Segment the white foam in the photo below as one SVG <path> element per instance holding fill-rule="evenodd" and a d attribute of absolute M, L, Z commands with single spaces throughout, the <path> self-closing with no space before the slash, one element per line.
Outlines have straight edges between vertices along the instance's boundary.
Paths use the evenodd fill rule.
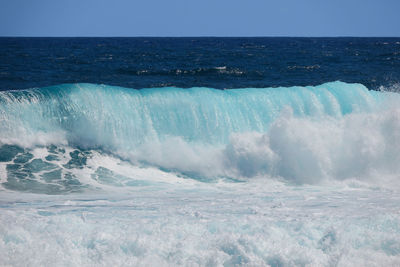
<path fill-rule="evenodd" d="M 274 122 L 266 133 L 260 133 L 254 132 L 233 134 L 226 146 L 210 146 L 186 142 L 178 137 L 169 138 L 162 142 L 147 143 L 130 153 L 130 157 L 134 162 L 141 161 L 151 165 L 193 175 L 197 175 L 212 178 L 225 176 L 241 179 L 246 179 L 257 176 L 273 177 L 282 178 L 288 181 L 301 184 L 306 183 L 323 183 L 327 180 L 358 180 L 393 187 L 393 181 L 399 180 L 400 142 L 400 109 L 395 108 L 375 113 L 352 113 L 339 118 L 326 117 L 322 118 L 299 118 L 292 115 L 290 109 L 286 111 Z"/>
<path fill-rule="evenodd" d="M 0 164 L 0 183 L 3 183 L 7 181 L 7 175 L 6 164 Z"/>
<path fill-rule="evenodd" d="M 170 266 L 182 265 L 205 266 L 239 265 L 262 266 L 295 266 L 299 265 L 320 266 L 363 266 L 397 266 L 400 262 L 400 216 L 398 212 L 399 196 L 395 192 L 364 189 L 337 189 L 318 186 L 288 186 L 278 183 L 265 185 L 262 180 L 245 183 L 232 183 L 211 188 L 197 184 L 191 188 L 176 186 L 172 188 L 168 186 L 150 191 L 136 190 L 128 194 L 45 196 L 19 194 L 18 196 L 3 193 L 0 199 L 0 265 L 83 266 L 129 266 L 133 265 Z"/>
<path fill-rule="evenodd" d="M 30 132 L 26 129 L 22 127 L 18 127 L 13 129 L 13 133 L 7 133 L 2 131 L 3 135 L 0 138 L 0 145 L 7 144 L 17 145 L 22 147 L 29 148 L 35 148 L 36 146 L 59 145 L 67 145 L 66 133 L 62 131 L 57 131 L 46 132 L 40 131 L 33 133 Z"/>

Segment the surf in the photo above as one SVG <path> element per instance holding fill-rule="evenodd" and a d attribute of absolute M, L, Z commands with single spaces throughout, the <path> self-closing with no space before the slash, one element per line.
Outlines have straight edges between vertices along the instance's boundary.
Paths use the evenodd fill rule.
<path fill-rule="evenodd" d="M 97 156 L 116 161 L 121 160 L 133 166 L 148 167 L 175 173 L 201 181 L 212 181 L 226 178 L 241 181 L 259 177 L 279 179 L 296 184 L 313 184 L 331 180 L 357 179 L 364 181 L 377 181 L 379 176 L 394 177 L 400 170 L 397 163 L 400 159 L 397 152 L 400 148 L 400 110 L 395 106 L 400 100 L 398 93 L 373 91 L 360 84 L 350 84 L 342 82 L 330 82 L 319 86 L 239 89 L 221 90 L 209 88 L 172 88 L 135 89 L 93 84 L 69 84 L 25 90 L 0 92 L 0 156 L 4 157 L 3 185 L 11 189 L 30 190 L 45 181 L 47 192 L 64 192 L 79 191 L 92 180 L 99 182 L 107 176 L 111 177 L 108 183 L 125 185 L 132 175 L 122 175 L 105 167 L 101 163 L 91 166 L 87 164 Z M 54 190 L 48 184 L 55 181 L 57 185 Z M 79 173 L 83 169 L 92 174 Z M 135 185 L 145 184 L 143 179 Z M 84 183 L 83 175 L 89 177 Z"/>

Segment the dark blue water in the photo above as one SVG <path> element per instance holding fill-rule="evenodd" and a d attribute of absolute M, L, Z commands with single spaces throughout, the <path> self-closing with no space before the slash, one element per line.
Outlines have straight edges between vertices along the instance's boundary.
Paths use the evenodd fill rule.
<path fill-rule="evenodd" d="M 89 83 L 115 85 L 132 88 L 142 88 L 172 86 L 185 88 L 201 86 L 215 88 L 235 88 L 316 85 L 331 81 L 355 82 L 364 84 L 370 89 L 377 89 L 381 86 L 387 87 L 400 82 L 400 38 L 0 38 L 0 90 L 21 89 L 54 85 L 65 83 Z"/>

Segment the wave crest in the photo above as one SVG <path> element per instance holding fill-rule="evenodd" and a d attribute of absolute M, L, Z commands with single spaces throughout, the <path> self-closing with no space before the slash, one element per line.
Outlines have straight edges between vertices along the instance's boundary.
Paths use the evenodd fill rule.
<path fill-rule="evenodd" d="M 400 159 L 400 110 L 396 107 L 400 97 L 396 93 L 369 91 L 363 85 L 335 82 L 313 87 L 219 90 L 204 88 L 181 89 L 177 88 L 167 88 L 139 90 L 88 84 L 67 85 L 38 89 L 0 93 L 1 144 L 16 144 L 29 150 L 37 146 L 53 145 L 99 151 L 112 154 L 140 165 L 152 166 L 200 179 L 230 178 L 244 180 L 254 177 L 273 177 L 294 183 L 317 183 L 331 179 L 337 180 L 356 179 L 375 182 L 383 176 L 395 178 L 400 169 L 397 163 Z"/>

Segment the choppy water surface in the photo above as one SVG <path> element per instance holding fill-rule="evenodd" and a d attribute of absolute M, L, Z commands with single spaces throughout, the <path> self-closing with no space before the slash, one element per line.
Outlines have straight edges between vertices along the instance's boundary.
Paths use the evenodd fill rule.
<path fill-rule="evenodd" d="M 400 38 L 0 38 L 0 90 L 21 89 L 71 83 L 89 83 L 115 85 L 130 88 L 143 88 L 172 86 L 184 88 L 196 87 L 225 88 L 243 88 L 256 87 L 261 88 L 281 86 L 300 86 L 315 85 L 338 80 L 350 83 L 362 83 L 370 89 L 376 89 L 382 86 L 389 87 L 399 82 L 400 72 Z"/>

